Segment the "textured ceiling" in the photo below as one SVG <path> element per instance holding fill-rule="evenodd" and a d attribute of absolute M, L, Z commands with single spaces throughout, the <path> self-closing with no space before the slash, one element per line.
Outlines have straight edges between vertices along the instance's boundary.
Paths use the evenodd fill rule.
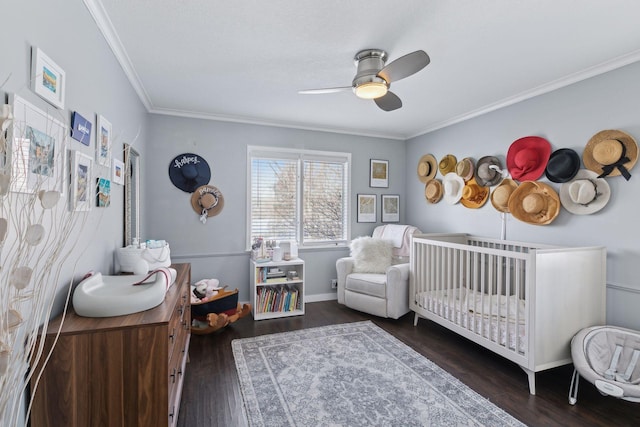
<path fill-rule="evenodd" d="M 270 0 L 84 0 L 147 109 L 155 113 L 406 139 L 640 60 L 640 2 L 635 0 L 404 0 L 397 2 L 374 0 Z M 432 62 L 419 73 L 392 84 L 391 90 L 403 100 L 402 109 L 384 113 L 371 101 L 359 99 L 350 91 L 320 95 L 300 95 L 298 90 L 350 85 L 356 70 L 352 57 L 365 47 L 387 50 L 390 61 L 420 48 L 428 53 Z"/>

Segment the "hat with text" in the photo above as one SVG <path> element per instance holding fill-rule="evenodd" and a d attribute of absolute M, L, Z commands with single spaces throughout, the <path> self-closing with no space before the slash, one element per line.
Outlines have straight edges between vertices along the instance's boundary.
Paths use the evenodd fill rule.
<path fill-rule="evenodd" d="M 183 191 L 190 193 L 194 192 L 197 188 L 203 185 L 208 184 L 211 178 L 211 173 L 210 168 L 206 160 L 197 154 L 189 153 L 184 153 L 173 158 L 169 165 L 169 177 L 172 183 L 178 188 Z"/>

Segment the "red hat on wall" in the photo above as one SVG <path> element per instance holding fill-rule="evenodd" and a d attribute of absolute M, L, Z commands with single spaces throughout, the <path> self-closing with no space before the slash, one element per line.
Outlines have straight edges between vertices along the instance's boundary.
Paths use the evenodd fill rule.
<path fill-rule="evenodd" d="M 508 150 L 506 161 L 508 170 L 514 180 L 522 181 L 534 181 L 541 177 L 545 170 L 551 153 L 551 145 L 547 140 L 541 137 L 533 136 L 527 136 L 514 141 L 511 145 Z"/>

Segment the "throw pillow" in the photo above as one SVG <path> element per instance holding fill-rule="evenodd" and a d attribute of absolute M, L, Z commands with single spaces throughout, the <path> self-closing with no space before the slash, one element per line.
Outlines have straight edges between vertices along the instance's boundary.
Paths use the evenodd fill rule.
<path fill-rule="evenodd" d="M 387 268 L 391 265 L 392 257 L 392 245 L 390 241 L 366 236 L 353 239 L 350 246 L 351 251 L 351 255 L 354 259 L 354 267 L 353 271 L 357 273 L 385 273 Z"/>

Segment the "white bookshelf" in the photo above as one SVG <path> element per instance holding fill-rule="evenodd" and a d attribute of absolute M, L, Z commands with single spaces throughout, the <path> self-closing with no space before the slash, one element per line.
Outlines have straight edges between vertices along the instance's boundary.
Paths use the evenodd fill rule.
<path fill-rule="evenodd" d="M 301 315 L 305 314 L 304 287 L 304 262 L 301 258 L 296 260 L 273 262 L 275 261 L 263 262 L 250 261 L 251 275 L 251 299 L 252 313 L 254 320 L 261 320 Z"/>

